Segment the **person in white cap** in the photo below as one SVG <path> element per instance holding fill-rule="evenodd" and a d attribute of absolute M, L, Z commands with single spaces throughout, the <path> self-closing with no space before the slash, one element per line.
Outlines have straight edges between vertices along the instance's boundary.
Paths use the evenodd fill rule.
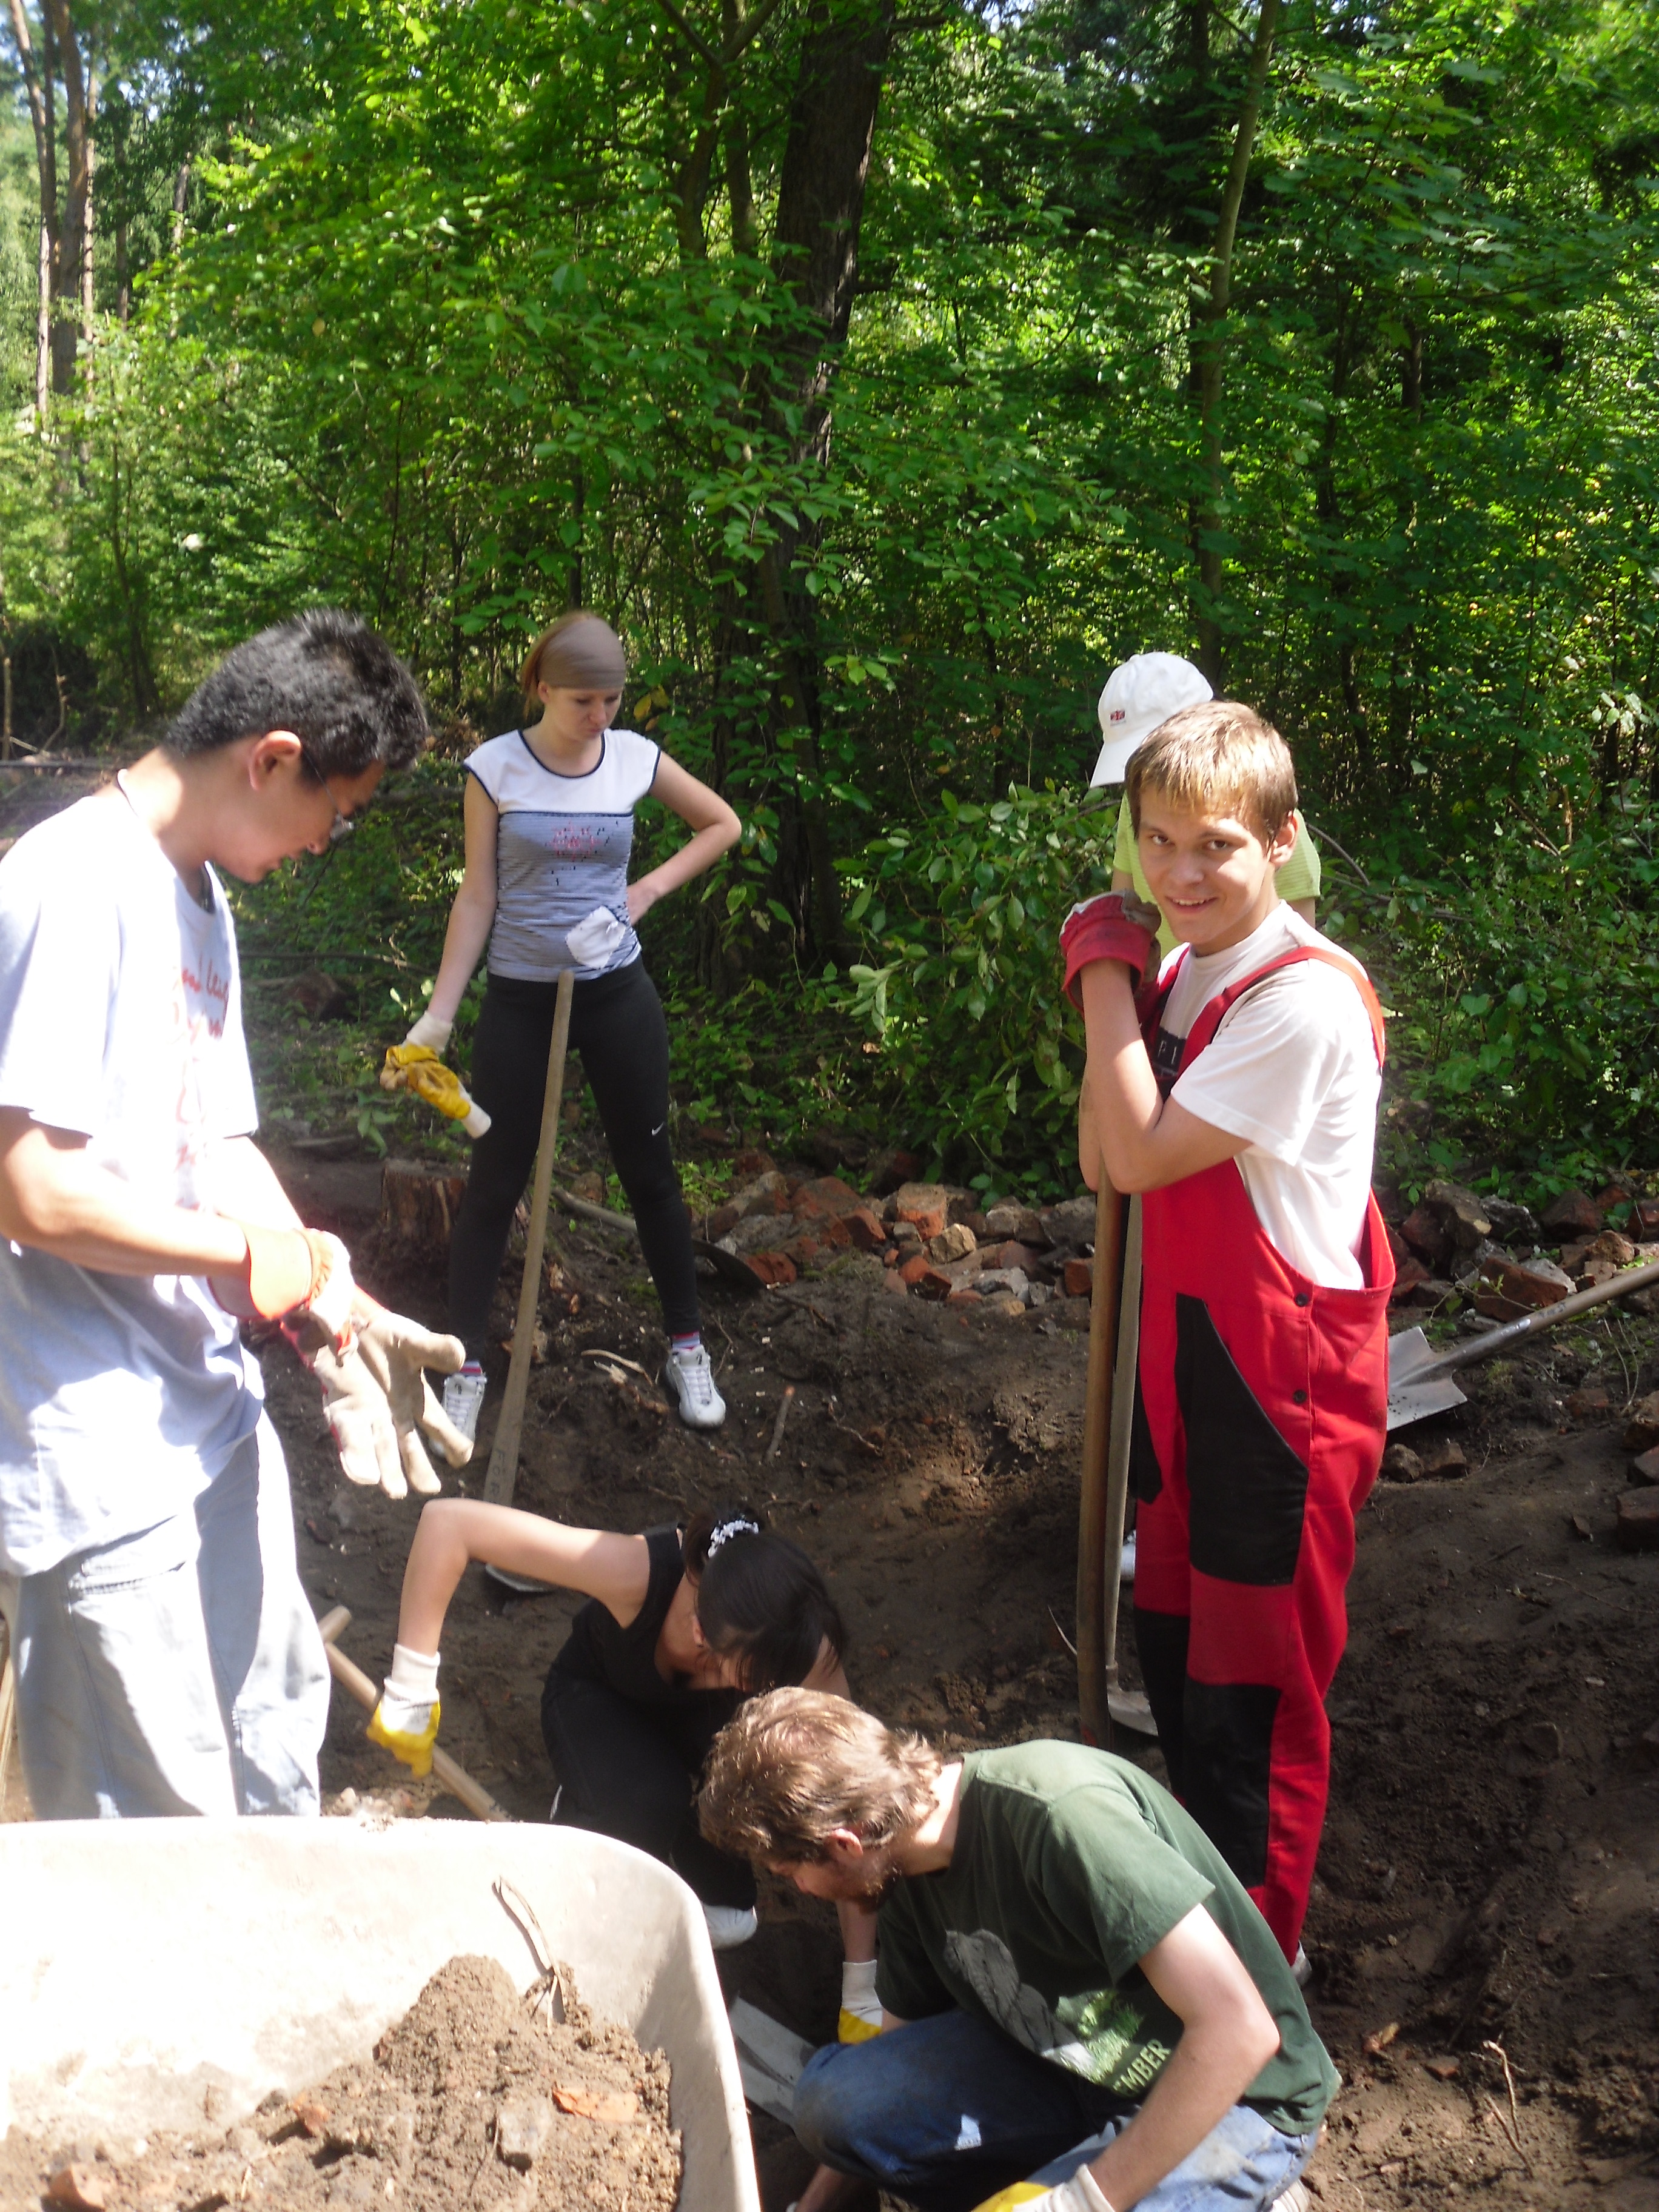
<path fill-rule="evenodd" d="M 1124 784 L 1130 757 L 1158 726 L 1176 713 L 1213 697 L 1212 687 L 1198 668 L 1182 657 L 1161 651 L 1135 654 L 1113 670 L 1099 698 L 1097 713 L 1103 741 L 1091 780 L 1091 787 Z M 1322 879 L 1321 859 L 1305 824 L 1301 823 L 1296 845 L 1279 874 L 1279 896 L 1307 922 L 1313 923 Z M 1116 829 L 1111 889 L 1117 891 L 1133 890 L 1139 897 L 1152 903 L 1152 890 L 1140 866 L 1126 790 L 1121 804 Z M 1158 948 L 1161 957 L 1173 951 L 1176 941 L 1165 921 L 1159 929 Z"/>

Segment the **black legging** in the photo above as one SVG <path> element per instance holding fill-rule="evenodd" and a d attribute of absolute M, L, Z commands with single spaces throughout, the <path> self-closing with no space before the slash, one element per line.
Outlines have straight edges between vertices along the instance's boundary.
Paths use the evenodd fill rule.
<path fill-rule="evenodd" d="M 719 1723 L 686 1705 L 652 1708 L 636 1703 L 602 1683 L 567 1673 L 556 1664 L 546 1678 L 541 1711 L 543 1735 L 561 1788 L 557 1821 L 618 1838 L 672 1866 L 703 1903 L 745 1910 L 756 1905 L 757 1887 L 749 1864 L 716 1850 L 700 1833 L 694 1799 L 705 1758 Z"/>
<path fill-rule="evenodd" d="M 701 1327 L 690 1227 L 667 1136 L 669 1047 L 665 1021 L 657 992 L 641 961 L 574 987 L 569 1036 L 593 1091 L 613 1162 L 629 1202 L 670 1334 L 689 1334 Z M 471 1088 L 493 1124 L 475 1146 L 467 1188 L 450 1243 L 450 1328 L 464 1340 L 469 1358 L 480 1359 L 487 1342 L 489 1310 L 506 1251 L 514 1212 L 529 1176 L 538 1147 L 557 985 L 490 976 L 474 1043 Z"/>

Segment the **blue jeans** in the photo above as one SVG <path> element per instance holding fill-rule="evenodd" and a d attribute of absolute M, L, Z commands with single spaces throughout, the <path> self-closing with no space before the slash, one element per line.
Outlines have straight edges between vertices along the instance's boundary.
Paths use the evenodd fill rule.
<path fill-rule="evenodd" d="M 1139 2108 L 1037 2057 L 988 2024 L 960 2010 L 910 2024 L 863 2043 L 819 2049 L 797 2083 L 793 2126 L 807 2153 L 838 2172 L 871 2181 L 927 2212 L 967 2212 L 1019 2179 L 1054 2187 L 1100 2153 Z M 1317 2134 L 1283 2135 L 1249 2106 L 1238 2105 L 1184 2161 L 1139 2202 L 1146 2212 L 1263 2212 L 1296 2177 L 1313 2150 Z"/>
<path fill-rule="evenodd" d="M 296 1569 L 290 1493 L 280 1443 L 264 1419 L 191 1507 L 153 1528 L 74 1556 L 36 1575 L 0 1580 L 15 1662 L 20 1751 L 34 1813 L 40 1820 L 236 1814 L 315 1814 L 319 1809 L 316 1759 L 327 1720 L 330 1680 L 325 1653 Z"/>

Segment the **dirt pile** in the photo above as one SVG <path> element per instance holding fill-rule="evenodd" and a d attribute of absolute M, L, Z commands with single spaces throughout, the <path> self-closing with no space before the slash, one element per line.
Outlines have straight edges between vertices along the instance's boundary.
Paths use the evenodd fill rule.
<path fill-rule="evenodd" d="M 533 2010 L 494 1960 L 462 1955 L 436 1972 L 404 2018 L 382 2037 L 371 2063 L 346 2065 L 293 2097 L 274 2092 L 248 2121 L 201 2140 L 161 2134 L 137 2144 L 53 2147 L 13 2133 L 0 2149 L 0 2202 L 131 2212 L 171 2203 L 201 2212 L 228 2204 L 398 2208 L 400 2212 L 443 2212 L 464 2203 L 476 2212 L 499 2203 L 611 2212 L 672 2212 L 682 2172 L 679 2133 L 669 2125 L 670 2068 L 661 2052 L 643 2052 L 628 2030 L 597 2021 L 580 1999 L 568 1970 Z"/>

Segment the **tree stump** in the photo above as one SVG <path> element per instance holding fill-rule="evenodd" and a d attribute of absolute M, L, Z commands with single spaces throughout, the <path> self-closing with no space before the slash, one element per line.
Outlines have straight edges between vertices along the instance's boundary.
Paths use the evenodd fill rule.
<path fill-rule="evenodd" d="M 413 1249 L 446 1254 L 467 1182 L 466 1174 L 418 1162 L 388 1158 L 383 1165 L 379 1222 L 382 1230 Z"/>

